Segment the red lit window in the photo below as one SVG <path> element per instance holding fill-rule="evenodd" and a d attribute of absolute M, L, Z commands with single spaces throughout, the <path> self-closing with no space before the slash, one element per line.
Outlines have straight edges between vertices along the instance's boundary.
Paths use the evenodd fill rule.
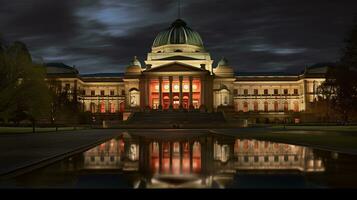
<path fill-rule="evenodd" d="M 105 113 L 106 112 L 105 108 L 105 104 L 103 101 L 100 105 L 100 111 L 101 113 Z"/>
<path fill-rule="evenodd" d="M 258 112 L 258 102 L 254 102 L 254 112 Z"/>
<path fill-rule="evenodd" d="M 274 102 L 274 111 L 277 112 L 279 111 L 279 103 L 278 102 Z"/>

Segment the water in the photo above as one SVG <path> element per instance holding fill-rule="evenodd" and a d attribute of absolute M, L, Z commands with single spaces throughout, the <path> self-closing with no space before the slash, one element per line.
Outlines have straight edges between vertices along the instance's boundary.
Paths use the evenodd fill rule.
<path fill-rule="evenodd" d="M 9 180 L 0 184 L 1 188 L 357 188 L 357 156 L 348 155 L 312 149 L 307 147 L 263 141 L 241 139 L 228 136 L 216 135 L 207 133 L 177 134 L 166 133 L 154 134 L 125 133 L 120 137 L 106 142 L 87 151 L 48 166 Z"/>

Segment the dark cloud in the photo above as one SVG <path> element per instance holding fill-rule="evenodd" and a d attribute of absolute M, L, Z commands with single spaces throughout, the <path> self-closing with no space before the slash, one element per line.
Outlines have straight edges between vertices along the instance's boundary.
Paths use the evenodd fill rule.
<path fill-rule="evenodd" d="M 294 0 L 224 0 L 198 0 L 188 1 L 182 0 L 182 15 L 191 27 L 199 32 L 203 37 L 205 46 L 216 60 L 223 56 L 227 57 L 238 71 L 287 71 L 294 72 L 301 71 L 305 66 L 318 62 L 332 62 L 338 59 L 346 33 L 352 25 L 353 17 L 357 9 L 357 1 L 343 0 L 314 0 L 310 1 Z M 151 47 L 153 40 L 158 32 L 168 27 L 177 16 L 177 0 L 66 0 L 0 0 L 0 30 L 8 40 L 20 40 L 26 43 L 34 56 L 43 57 L 44 61 L 52 62 L 59 61 L 71 65 L 76 65 L 82 73 L 111 72 L 123 71 L 125 67 L 133 56 L 138 55 L 143 61 Z"/>

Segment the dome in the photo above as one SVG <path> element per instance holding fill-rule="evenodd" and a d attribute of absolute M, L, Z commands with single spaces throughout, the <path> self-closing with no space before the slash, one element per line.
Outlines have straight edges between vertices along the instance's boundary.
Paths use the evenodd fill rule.
<path fill-rule="evenodd" d="M 126 69 L 126 74 L 140 74 L 142 72 L 141 65 L 141 64 L 137 57 L 135 56 L 133 60 L 131 61 L 129 66 Z"/>
<path fill-rule="evenodd" d="M 224 76 L 226 77 L 230 76 L 234 76 L 234 70 L 230 65 L 229 67 L 228 60 L 226 58 L 222 58 L 218 63 L 218 65 L 215 69 L 214 71 L 216 75 L 220 76 Z"/>
<path fill-rule="evenodd" d="M 198 33 L 187 26 L 186 22 L 180 19 L 178 19 L 174 22 L 173 22 L 170 28 L 166 30 L 159 33 L 154 41 L 153 46 L 153 47 L 157 47 L 172 44 L 185 44 L 192 45 L 200 47 L 203 47 L 202 37 Z"/>

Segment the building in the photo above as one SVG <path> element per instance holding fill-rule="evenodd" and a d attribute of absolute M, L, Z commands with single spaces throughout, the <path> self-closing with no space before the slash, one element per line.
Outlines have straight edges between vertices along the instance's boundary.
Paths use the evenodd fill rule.
<path fill-rule="evenodd" d="M 144 65 L 136 56 L 123 74 L 102 74 L 82 75 L 74 68 L 59 64 L 47 64 L 48 79 L 59 81 L 62 88 L 69 90 L 79 102 L 83 102 L 83 110 L 98 114 L 115 116 L 119 113 L 149 110 L 178 110 L 182 109 L 191 110 L 197 109 L 203 111 L 212 112 L 223 109 L 243 115 L 249 113 L 254 118 L 268 118 L 272 116 L 290 115 L 307 111 L 309 104 L 317 100 L 317 88 L 325 79 L 326 67 L 310 67 L 300 74 L 266 73 L 245 73 L 235 72 L 233 68 L 225 58 L 219 61 L 217 66 L 214 66 L 210 54 L 205 48 L 199 33 L 189 28 L 183 20 L 178 19 L 167 29 L 159 33 L 153 43 L 151 52 L 149 52 Z"/>

